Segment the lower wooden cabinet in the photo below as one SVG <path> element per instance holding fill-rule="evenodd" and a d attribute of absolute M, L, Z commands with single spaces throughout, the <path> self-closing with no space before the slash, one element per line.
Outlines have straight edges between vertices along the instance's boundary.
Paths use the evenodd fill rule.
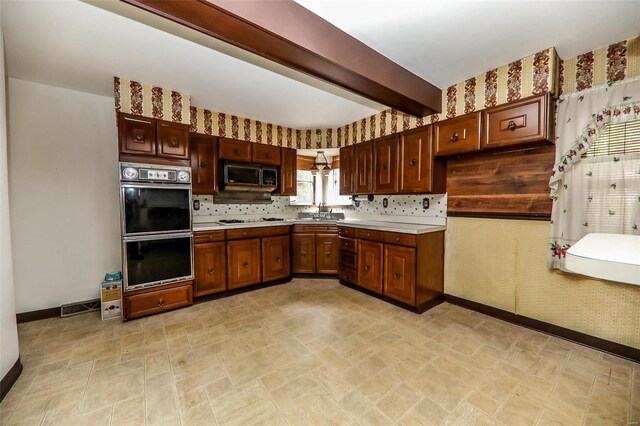
<path fill-rule="evenodd" d="M 415 248 L 386 244 L 384 245 L 384 284 L 383 293 L 387 296 L 405 303 L 413 305 L 415 304 L 416 289 L 415 285 L 416 263 L 416 252 Z"/>
<path fill-rule="evenodd" d="M 290 239 L 289 235 L 262 238 L 262 281 L 270 281 L 288 277 L 291 272 L 290 249 Z"/>
<path fill-rule="evenodd" d="M 358 277 L 358 285 L 378 293 L 382 293 L 383 277 L 383 244 L 378 242 L 359 240 L 358 245 L 358 267 L 357 271 Z"/>
<path fill-rule="evenodd" d="M 338 261 L 339 249 L 338 234 L 316 234 L 316 272 L 322 274 L 338 274 Z"/>
<path fill-rule="evenodd" d="M 293 233 L 293 273 L 315 273 L 316 269 L 316 253 L 315 234 L 311 233 Z"/>
<path fill-rule="evenodd" d="M 227 258 L 228 280 L 228 288 L 233 289 L 259 283 L 261 280 L 261 242 L 260 238 L 252 238 L 254 239 L 235 240 L 227 242 Z"/>
<path fill-rule="evenodd" d="M 198 297 L 227 290 L 226 250 L 226 245 L 223 241 L 214 243 L 194 244 L 194 251 L 195 276 L 194 285 L 194 296 Z"/>
<path fill-rule="evenodd" d="M 125 295 L 124 300 L 124 313 L 125 319 L 133 319 L 191 305 L 193 302 L 193 286 L 189 280 L 188 284 L 158 290 L 146 289 L 131 295 Z"/>

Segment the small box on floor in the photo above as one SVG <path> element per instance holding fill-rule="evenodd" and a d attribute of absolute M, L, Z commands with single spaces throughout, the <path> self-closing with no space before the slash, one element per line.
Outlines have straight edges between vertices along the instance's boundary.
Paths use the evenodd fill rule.
<path fill-rule="evenodd" d="M 122 304 L 122 280 L 112 280 L 110 281 L 103 281 L 101 284 L 101 314 L 102 320 L 108 320 L 123 317 Z"/>

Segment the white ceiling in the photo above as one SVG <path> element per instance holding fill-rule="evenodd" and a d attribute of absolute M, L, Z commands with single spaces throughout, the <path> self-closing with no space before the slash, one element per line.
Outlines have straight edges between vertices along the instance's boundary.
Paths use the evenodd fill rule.
<path fill-rule="evenodd" d="M 375 113 L 385 107 L 285 68 L 115 0 L 85 0 L 96 5 L 76 1 L 1 1 L 8 76 L 112 97 L 114 75 L 191 93 L 193 105 L 296 128 L 336 127 Z M 444 87 L 551 46 L 556 46 L 561 57 L 566 58 L 639 34 L 640 1 L 467 1 L 445 0 L 415 1 L 408 0 L 380 1 L 296 0 L 301 4 L 435 85 Z"/>

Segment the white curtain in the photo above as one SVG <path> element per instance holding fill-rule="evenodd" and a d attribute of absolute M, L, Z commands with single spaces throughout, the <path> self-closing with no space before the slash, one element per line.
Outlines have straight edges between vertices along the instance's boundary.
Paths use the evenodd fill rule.
<path fill-rule="evenodd" d="M 607 124 L 640 120 L 640 78 L 563 96 L 559 99 L 556 132 L 556 161 L 550 182 L 550 196 L 553 200 L 548 258 L 548 267 L 563 269 L 567 249 L 586 234 L 592 232 L 638 233 L 640 196 L 639 192 L 640 170 L 640 161 L 637 155 L 610 157 L 581 158 Z"/>

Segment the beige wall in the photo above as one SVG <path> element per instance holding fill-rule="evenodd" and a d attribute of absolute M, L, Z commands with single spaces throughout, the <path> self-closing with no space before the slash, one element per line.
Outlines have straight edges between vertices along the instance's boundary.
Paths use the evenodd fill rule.
<path fill-rule="evenodd" d="M 453 217 L 448 219 L 445 262 L 445 292 L 449 294 L 571 329 L 640 349 L 640 287 L 584 278 L 579 276 L 548 271 L 546 267 L 547 242 L 549 223 L 545 221 L 503 220 Z"/>
<path fill-rule="evenodd" d="M 11 205 L 11 228 L 13 240 L 14 274 L 17 312 L 31 311 L 99 297 L 98 286 L 107 271 L 120 270 L 120 245 L 116 124 L 112 98 L 13 79 L 9 79 L 9 190 Z"/>

